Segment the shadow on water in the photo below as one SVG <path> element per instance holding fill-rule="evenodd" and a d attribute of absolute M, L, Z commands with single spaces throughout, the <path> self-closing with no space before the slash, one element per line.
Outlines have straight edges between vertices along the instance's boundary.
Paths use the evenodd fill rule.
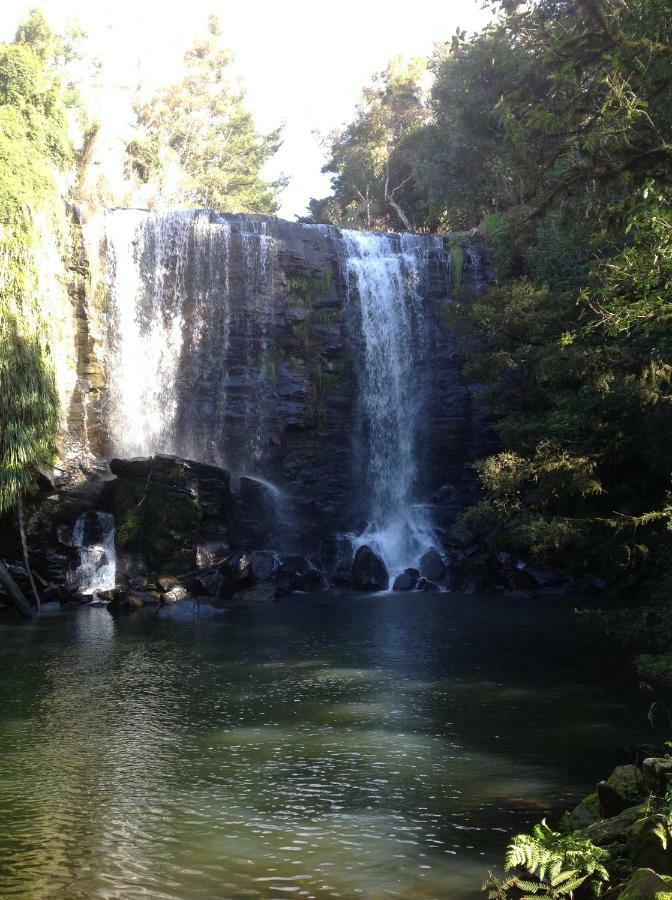
<path fill-rule="evenodd" d="M 571 612 L 559 603 L 545 602 L 542 607 L 472 596 L 302 596 L 280 603 L 200 617 L 147 615 L 114 620 L 103 610 L 87 610 L 24 627 L 0 626 L 0 676 L 6 688 L 0 701 L 0 808 L 4 825 L 0 839 L 0 892 L 3 897 L 111 898 L 326 897 L 472 898 L 488 868 L 499 864 L 508 835 L 573 802 L 616 761 L 619 746 L 649 737 L 645 705 L 619 681 L 617 661 L 599 658 L 571 624 Z"/>

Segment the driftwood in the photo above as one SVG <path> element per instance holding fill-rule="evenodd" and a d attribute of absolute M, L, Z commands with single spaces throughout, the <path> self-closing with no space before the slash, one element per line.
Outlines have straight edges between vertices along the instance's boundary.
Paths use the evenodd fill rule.
<path fill-rule="evenodd" d="M 23 593 L 16 583 L 5 564 L 0 561 L 0 583 L 5 589 L 10 599 L 14 604 L 22 617 L 28 619 L 32 619 L 34 614 L 31 606 Z"/>

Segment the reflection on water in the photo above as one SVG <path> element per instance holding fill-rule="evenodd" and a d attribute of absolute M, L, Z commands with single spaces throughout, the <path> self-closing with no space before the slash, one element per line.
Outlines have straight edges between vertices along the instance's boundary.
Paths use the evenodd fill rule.
<path fill-rule="evenodd" d="M 144 615 L 114 621 L 105 610 L 87 609 L 34 626 L 0 625 L 0 873 L 0 896 L 31 898 L 237 898 L 322 897 L 473 898 L 487 869 L 498 865 L 508 835 L 575 799 L 614 762 L 617 747 L 647 737 L 645 707 L 611 678 L 607 662 L 579 646 L 562 606 L 534 607 L 445 595 L 366 597 L 295 597 L 283 603 L 209 617 Z"/>

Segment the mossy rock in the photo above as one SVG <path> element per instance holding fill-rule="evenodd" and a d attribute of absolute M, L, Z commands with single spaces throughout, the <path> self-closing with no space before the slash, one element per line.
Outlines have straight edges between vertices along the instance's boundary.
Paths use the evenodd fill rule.
<path fill-rule="evenodd" d="M 627 836 L 627 845 L 633 861 L 638 866 L 650 867 L 660 873 L 668 875 L 672 874 L 672 833 L 667 816 L 660 814 L 654 814 L 645 817 L 634 823 L 628 831 Z"/>
<path fill-rule="evenodd" d="M 597 793 L 595 792 L 582 799 L 569 816 L 569 825 L 573 830 L 577 830 L 593 824 L 599 821 L 602 817 Z"/>
<path fill-rule="evenodd" d="M 639 868 L 631 877 L 624 889 L 618 896 L 618 900 L 672 900 L 672 879 L 661 876 L 649 868 Z"/>
<path fill-rule="evenodd" d="M 598 846 L 607 846 L 611 844 L 624 842 L 629 829 L 640 820 L 646 818 L 648 811 L 648 803 L 642 803 L 625 810 L 616 816 L 602 820 L 582 830 L 581 836 L 590 840 Z"/>
<path fill-rule="evenodd" d="M 623 765 L 615 768 L 607 780 L 598 784 L 597 792 L 602 816 L 606 818 L 616 815 L 635 805 L 643 795 L 641 774 L 634 765 Z"/>

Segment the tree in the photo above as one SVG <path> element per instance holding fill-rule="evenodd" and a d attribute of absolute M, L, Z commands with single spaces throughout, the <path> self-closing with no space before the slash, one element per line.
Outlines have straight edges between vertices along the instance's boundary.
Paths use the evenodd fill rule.
<path fill-rule="evenodd" d="M 219 46 L 220 31 L 217 19 L 211 16 L 207 37 L 195 42 L 184 58 L 184 76 L 180 81 L 161 90 L 149 102 L 136 106 L 141 137 L 130 142 L 127 149 L 129 169 L 142 181 L 153 179 L 157 181 L 159 201 L 206 207 L 231 212 L 275 213 L 278 205 L 278 193 L 285 183 L 283 179 L 270 183 L 263 179 L 262 168 L 280 146 L 279 129 L 265 135 L 257 131 L 252 117 L 244 104 L 244 93 L 235 85 L 229 72 L 232 59 L 230 53 Z"/>
<path fill-rule="evenodd" d="M 73 150 L 68 136 L 66 99 L 49 57 L 55 42 L 41 14 L 31 13 L 26 23 L 20 25 L 15 43 L 0 45 L 0 277 L 0 395 L 3 404 L 0 419 L 0 517 L 16 509 L 22 538 L 22 497 L 31 490 L 38 468 L 51 463 L 59 417 L 59 402 L 54 378 L 49 310 L 43 308 L 39 293 L 35 250 L 40 238 L 39 219 L 52 221 L 62 215 L 62 200 L 58 187 L 58 176 L 72 164 Z M 9 581 L 6 569 L 1 576 L 12 596 L 18 596 Z M 29 571 L 27 552 L 24 539 L 24 558 Z"/>
<path fill-rule="evenodd" d="M 394 229 L 400 226 L 408 232 L 422 226 L 410 149 L 426 118 L 427 113 L 421 84 L 425 68 L 424 61 L 417 59 L 405 64 L 399 56 L 365 88 L 353 122 L 328 136 L 330 158 L 322 171 L 333 173 L 332 182 L 337 213 L 327 197 L 325 201 L 311 200 L 311 211 L 316 219 L 328 216 L 330 221 L 338 219 L 340 224 L 371 229 Z"/>

